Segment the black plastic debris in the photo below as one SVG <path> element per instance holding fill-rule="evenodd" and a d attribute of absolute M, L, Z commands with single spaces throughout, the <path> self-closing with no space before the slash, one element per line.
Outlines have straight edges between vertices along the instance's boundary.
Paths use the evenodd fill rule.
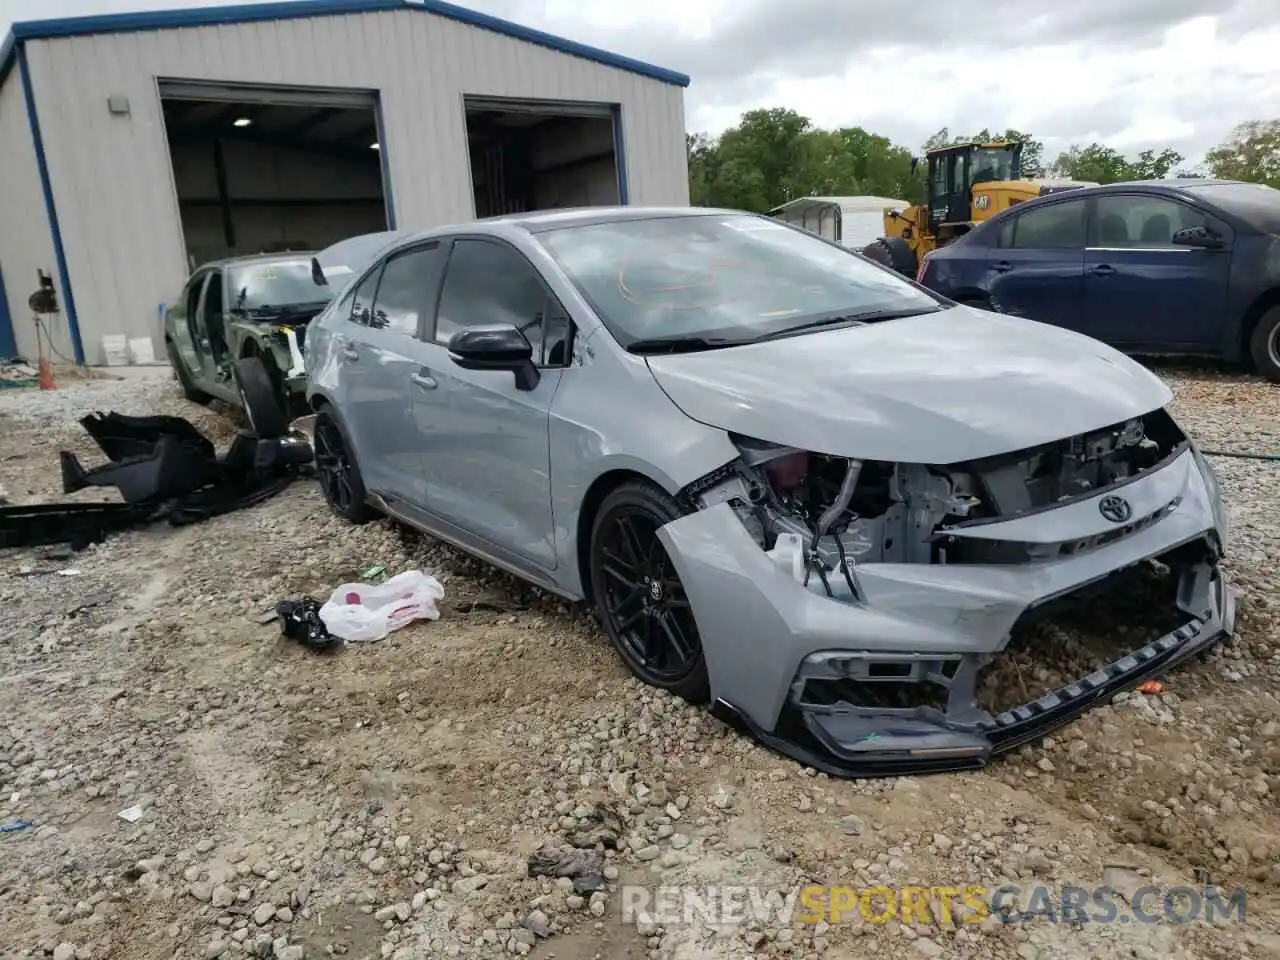
<path fill-rule="evenodd" d="M 78 551 L 121 530 L 163 520 L 175 526 L 193 523 L 259 503 L 279 493 L 295 479 L 312 471 L 313 453 L 310 444 L 298 434 L 265 440 L 250 432 L 239 433 L 224 456 L 218 458 L 214 444 L 186 419 L 169 416 L 132 417 L 120 414 L 95 412 L 79 421 L 109 460 L 106 464 L 86 469 L 71 452 L 59 453 L 64 489 L 68 494 L 92 487 L 115 487 L 124 502 L 110 503 L 69 502 L 28 506 L 0 506 L 0 548 L 65 544 Z"/>
<path fill-rule="evenodd" d="M 308 595 L 298 600 L 281 600 L 276 607 L 276 613 L 282 634 L 287 637 L 313 649 L 325 650 L 342 645 L 341 639 L 330 634 L 319 614 L 321 603 Z"/>
<path fill-rule="evenodd" d="M 574 849 L 539 850 L 529 856 L 527 864 L 528 877 L 542 876 L 553 878 L 571 878 L 575 892 L 582 894 L 605 889 L 605 880 L 603 875 L 604 857 L 600 852 Z"/>

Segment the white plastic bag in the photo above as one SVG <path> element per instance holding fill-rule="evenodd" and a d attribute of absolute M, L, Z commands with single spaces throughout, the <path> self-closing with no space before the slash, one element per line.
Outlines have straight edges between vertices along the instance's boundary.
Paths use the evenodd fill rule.
<path fill-rule="evenodd" d="M 320 617 L 331 634 L 347 642 L 369 642 L 383 639 L 389 633 L 417 619 L 437 620 L 440 616 L 437 604 L 444 594 L 443 588 L 437 579 L 420 571 L 415 570 L 402 573 L 380 584 L 350 583 L 338 585 L 318 612 Z"/>

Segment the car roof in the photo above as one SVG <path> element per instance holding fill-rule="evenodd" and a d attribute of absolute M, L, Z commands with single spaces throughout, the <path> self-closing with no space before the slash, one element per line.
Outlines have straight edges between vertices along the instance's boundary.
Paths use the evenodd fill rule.
<path fill-rule="evenodd" d="M 1084 187 L 1041 196 L 1009 208 L 972 230 L 970 235 L 985 234 L 988 225 L 1003 222 L 1030 208 L 1087 197 L 1115 193 L 1137 193 L 1155 196 L 1176 196 L 1204 204 L 1237 218 L 1249 227 L 1264 232 L 1280 232 L 1280 191 L 1262 185 L 1226 179 L 1184 177 L 1158 180 L 1128 181 Z"/>
<path fill-rule="evenodd" d="M 676 217 L 729 216 L 749 216 L 767 219 L 764 215 L 737 210 L 697 207 L 673 207 L 616 206 L 612 207 L 584 207 L 514 213 L 440 226 L 406 235 L 407 244 L 459 232 L 500 234 L 512 228 L 532 234 L 536 234 L 563 228 Z"/>
<path fill-rule="evenodd" d="M 257 263 L 286 262 L 303 260 L 307 261 L 314 255 L 314 251 L 306 250 L 266 253 L 225 258 L 219 260 L 207 261 L 198 265 L 196 269 L 219 268 Z"/>

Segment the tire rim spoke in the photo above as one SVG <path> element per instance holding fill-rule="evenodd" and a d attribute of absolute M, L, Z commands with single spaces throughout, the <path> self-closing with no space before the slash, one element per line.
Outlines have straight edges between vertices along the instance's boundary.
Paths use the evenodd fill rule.
<path fill-rule="evenodd" d="M 656 682 L 672 681 L 687 675 L 699 652 L 696 626 L 690 615 L 690 601 L 657 534 L 662 523 L 644 511 L 634 508 L 615 519 L 600 548 L 597 571 L 603 582 L 602 610 L 614 635 L 633 665 Z"/>
<path fill-rule="evenodd" d="M 676 655 L 678 662 L 687 662 L 692 656 L 693 652 L 674 616 L 669 612 L 663 612 L 657 618 L 662 631 L 670 648 Z"/>

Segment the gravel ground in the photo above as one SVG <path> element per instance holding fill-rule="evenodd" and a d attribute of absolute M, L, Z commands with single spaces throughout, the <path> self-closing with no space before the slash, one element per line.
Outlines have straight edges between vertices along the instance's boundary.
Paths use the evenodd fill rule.
<path fill-rule="evenodd" d="M 551 957 L 567 960 L 790 958 L 1228 958 L 1280 956 L 1280 704 L 1274 691 L 1280 667 L 1280 466 L 1225 458 L 1217 461 L 1234 525 L 1230 572 L 1245 592 L 1237 639 L 1218 654 L 1172 674 L 1160 696 L 1128 696 L 978 773 L 857 783 L 831 780 L 763 751 L 696 710 L 630 680 L 591 619 L 445 547 L 379 523 L 353 529 L 330 518 L 314 486 L 300 483 L 262 506 L 192 527 L 132 531 L 66 560 L 30 550 L 0 558 L 0 824 L 30 824 L 0 836 L 0 957 L 109 958 Z M 1244 924 L 949 924 L 935 904 L 931 923 L 787 923 L 780 919 L 715 925 L 696 913 L 682 923 L 623 918 L 621 884 L 749 885 L 787 892 L 799 884 L 1008 883 L 1115 887 L 1125 895 L 1144 883 L 1245 886 L 1249 896 Z M 221 412 L 185 404 L 171 379 L 62 381 L 58 392 L 12 391 L 0 396 L 0 481 L 13 503 L 59 498 L 58 449 L 100 459 L 74 419 L 93 409 L 186 415 L 225 444 L 235 427 Z M 303 649 L 253 619 L 278 598 L 326 592 L 374 564 L 435 572 L 447 589 L 441 618 L 326 657 Z M 1280 450 L 1280 390 L 1253 378 L 1164 369 L 1177 394 L 1177 412 L 1206 448 Z M 528 877 L 530 854 L 598 842 L 594 879 Z M 130 823 L 117 814 L 136 805 L 142 816 Z"/>

